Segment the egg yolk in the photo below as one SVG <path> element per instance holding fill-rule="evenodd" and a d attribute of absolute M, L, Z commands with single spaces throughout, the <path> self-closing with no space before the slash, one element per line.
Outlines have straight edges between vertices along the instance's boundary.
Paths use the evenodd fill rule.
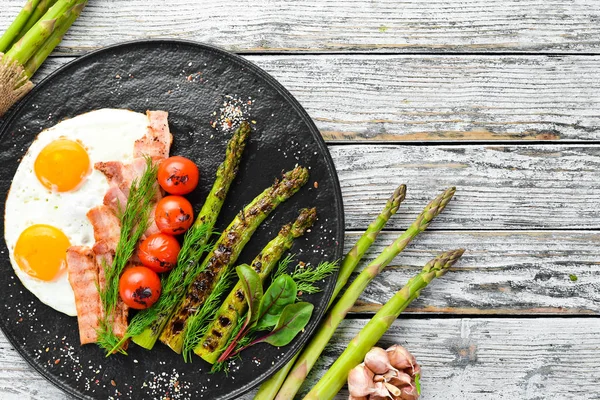
<path fill-rule="evenodd" d="M 63 273 L 66 267 L 66 252 L 70 245 L 69 238 L 59 229 L 50 225 L 38 224 L 26 228 L 20 235 L 17 241 L 14 251 L 14 256 L 16 261 L 20 268 L 30 276 L 46 281 L 51 281 Z"/>
<path fill-rule="evenodd" d="M 59 139 L 52 142 L 42 149 L 35 161 L 34 166 L 35 173 L 39 181 L 47 188 L 54 191 L 65 192 L 74 189 L 79 186 L 90 172 L 90 160 L 86 150 L 82 145 L 75 141 L 64 139 Z"/>

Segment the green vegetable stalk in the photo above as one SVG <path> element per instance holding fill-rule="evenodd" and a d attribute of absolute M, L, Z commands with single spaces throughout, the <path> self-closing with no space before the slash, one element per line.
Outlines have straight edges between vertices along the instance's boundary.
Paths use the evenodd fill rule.
<path fill-rule="evenodd" d="M 406 194 L 406 185 L 400 185 L 394 192 L 387 202 L 384 208 L 359 239 L 354 246 L 347 254 L 343 261 L 339 271 L 334 291 L 330 300 L 328 307 L 329 308 L 342 289 L 346 284 L 351 274 L 379 234 L 391 216 L 396 213 Z M 261 385 L 255 397 L 258 400 L 273 400 L 276 396 L 280 388 L 301 352 L 298 352 L 290 361 L 268 380 Z"/>
<path fill-rule="evenodd" d="M 455 193 L 454 187 L 445 191 L 429 203 L 409 228 L 389 246 L 359 274 L 332 308 L 309 343 L 304 349 L 277 395 L 278 400 L 292 399 L 298 391 L 323 350 L 331 338 L 337 327 L 369 283 L 386 266 L 420 233 L 424 231 L 435 217 L 441 213 Z"/>
<path fill-rule="evenodd" d="M 303 400 L 332 400 L 346 382 L 350 370 L 363 361 L 366 354 L 377 342 L 389 328 L 402 311 L 414 300 L 419 296 L 421 291 L 435 278 L 443 276 L 447 271 L 464 254 L 464 248 L 444 253 L 428 262 L 420 273 L 409 280 L 407 284 L 390 299 L 375 315 L 359 333 L 348 345 L 344 351 Z"/>
<path fill-rule="evenodd" d="M 13 45 L 15 43 L 19 40 L 26 34 L 48 10 L 52 6 L 56 3 L 57 0 L 41 0 L 35 8 L 26 23 L 12 42 Z"/>
<path fill-rule="evenodd" d="M 186 297 L 179 305 L 161 335 L 160 340 L 176 352 L 181 354 L 186 322 L 202 305 L 210 292 L 220 278 L 236 261 L 240 253 L 255 231 L 265 218 L 280 204 L 285 201 L 298 191 L 308 181 L 308 170 L 303 167 L 298 167 L 284 174 L 283 178 L 264 191 L 245 207 L 223 232 L 212 250 L 205 258 L 200 268 L 200 272 L 188 289 Z"/>
<path fill-rule="evenodd" d="M 63 0 L 51 1 L 29 0 L 10 26 L 0 38 L 0 117 L 34 86 L 29 79 L 60 41 L 65 33 L 80 14 L 83 8 L 87 4 L 87 0 Z"/>
<path fill-rule="evenodd" d="M 194 348 L 195 353 L 211 364 L 215 363 L 232 334 L 238 319 L 246 310 L 247 306 L 242 289 L 242 282 L 239 281 L 219 308 L 211 324 L 205 329 L 205 333 Z M 259 275 L 263 282 L 275 267 L 283 254 L 292 246 L 294 239 L 303 235 L 307 229 L 311 227 L 316 218 L 316 209 L 302 209 L 295 222 L 283 226 L 278 235 L 266 245 L 257 257 L 252 261 L 251 266 Z"/>
<path fill-rule="evenodd" d="M 18 35 L 21 30 L 27 23 L 34 11 L 37 7 L 40 0 L 28 0 L 22 9 L 11 24 L 7 29 L 0 39 L 0 52 L 4 53 L 10 46 Z"/>
<path fill-rule="evenodd" d="M 217 219 L 231 184 L 236 176 L 247 140 L 251 132 L 250 123 L 243 122 L 228 142 L 224 161 L 217 169 L 215 181 L 193 226 L 186 234 L 178 258 L 177 266 L 171 271 L 163 284 L 162 293 L 157 303 L 150 308 L 137 313 L 130 323 L 126 336 L 127 338 L 132 337 L 135 343 L 147 349 L 151 349 L 154 345 L 174 308 L 182 299 L 198 272 L 200 258 L 205 251 Z"/>
<path fill-rule="evenodd" d="M 25 74 L 30 78 L 39 68 L 54 49 L 62 40 L 67 31 L 70 27 L 80 15 L 86 3 L 78 3 L 70 9 L 60 18 L 60 22 L 41 46 L 30 58 L 24 66 L 25 68 Z"/>

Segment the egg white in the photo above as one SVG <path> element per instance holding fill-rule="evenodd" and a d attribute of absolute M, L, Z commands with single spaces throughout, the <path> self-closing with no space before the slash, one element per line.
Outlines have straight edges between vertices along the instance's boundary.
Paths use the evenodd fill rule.
<path fill-rule="evenodd" d="M 30 276 L 20 269 L 14 258 L 14 248 L 21 232 L 28 227 L 35 224 L 48 224 L 60 229 L 64 232 L 73 246 L 90 246 L 94 244 L 93 229 L 86 216 L 90 208 L 103 203 L 103 198 L 108 188 L 107 180 L 102 173 L 93 169 L 84 182 L 76 190 L 60 193 L 50 191 L 39 182 L 34 171 L 34 163 L 40 151 L 52 141 L 62 138 L 80 142 L 87 150 L 92 168 L 94 163 L 101 161 L 117 161 L 128 162 L 132 160 L 134 141 L 145 135 L 148 122 L 146 115 L 127 110 L 111 109 L 100 109 L 63 121 L 40 133 L 23 158 L 14 176 L 6 202 L 5 213 L 5 238 L 14 271 L 25 287 L 35 295 L 38 299 L 56 310 L 71 316 L 76 316 L 75 299 L 66 272 L 51 282 L 40 280 Z"/>

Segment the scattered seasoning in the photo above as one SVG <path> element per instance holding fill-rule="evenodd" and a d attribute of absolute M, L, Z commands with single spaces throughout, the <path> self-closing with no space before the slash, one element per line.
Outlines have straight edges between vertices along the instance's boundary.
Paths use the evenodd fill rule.
<path fill-rule="evenodd" d="M 218 112 L 213 112 L 214 120 L 210 121 L 210 125 L 217 130 L 224 132 L 229 132 L 235 130 L 244 121 L 251 110 L 255 100 L 250 97 L 243 99 L 237 96 L 226 95 L 222 104 Z"/>
<path fill-rule="evenodd" d="M 113 380 L 110 381 L 110 382 L 112 386 L 116 386 L 116 382 Z"/>
<path fill-rule="evenodd" d="M 313 184 L 313 186 L 316 190 L 318 187 L 319 186 L 317 181 L 316 180 Z"/>

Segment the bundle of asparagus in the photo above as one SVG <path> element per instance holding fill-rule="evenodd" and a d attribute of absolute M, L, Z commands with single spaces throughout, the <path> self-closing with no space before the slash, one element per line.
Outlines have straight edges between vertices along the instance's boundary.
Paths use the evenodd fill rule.
<path fill-rule="evenodd" d="M 261 386 L 255 398 L 260 400 L 275 399 L 281 400 L 294 398 L 308 374 L 334 333 L 337 327 L 345 317 L 347 313 L 371 280 L 401 252 L 417 235 L 425 230 L 433 219 L 442 212 L 455 193 L 455 188 L 449 188 L 442 193 L 429 203 L 409 228 L 389 246 L 361 272 L 331 309 L 314 336 L 305 348 L 272 377 Z M 373 227 L 377 225 L 376 233 L 381 230 L 391 215 L 386 212 L 393 198 L 386 204 L 386 209 L 361 237 L 355 246 L 348 254 L 342 265 L 332 300 L 333 301 L 368 248 L 375 240 L 368 232 L 373 232 Z M 402 198 L 403 200 L 405 187 L 401 187 Z"/>
<path fill-rule="evenodd" d="M 65 33 L 79 16 L 88 0 L 28 0 L 21 11 L 0 39 L 0 117 L 4 114 L 10 107 L 32 89 L 33 85 L 30 79 L 53 50 L 61 41 Z"/>

